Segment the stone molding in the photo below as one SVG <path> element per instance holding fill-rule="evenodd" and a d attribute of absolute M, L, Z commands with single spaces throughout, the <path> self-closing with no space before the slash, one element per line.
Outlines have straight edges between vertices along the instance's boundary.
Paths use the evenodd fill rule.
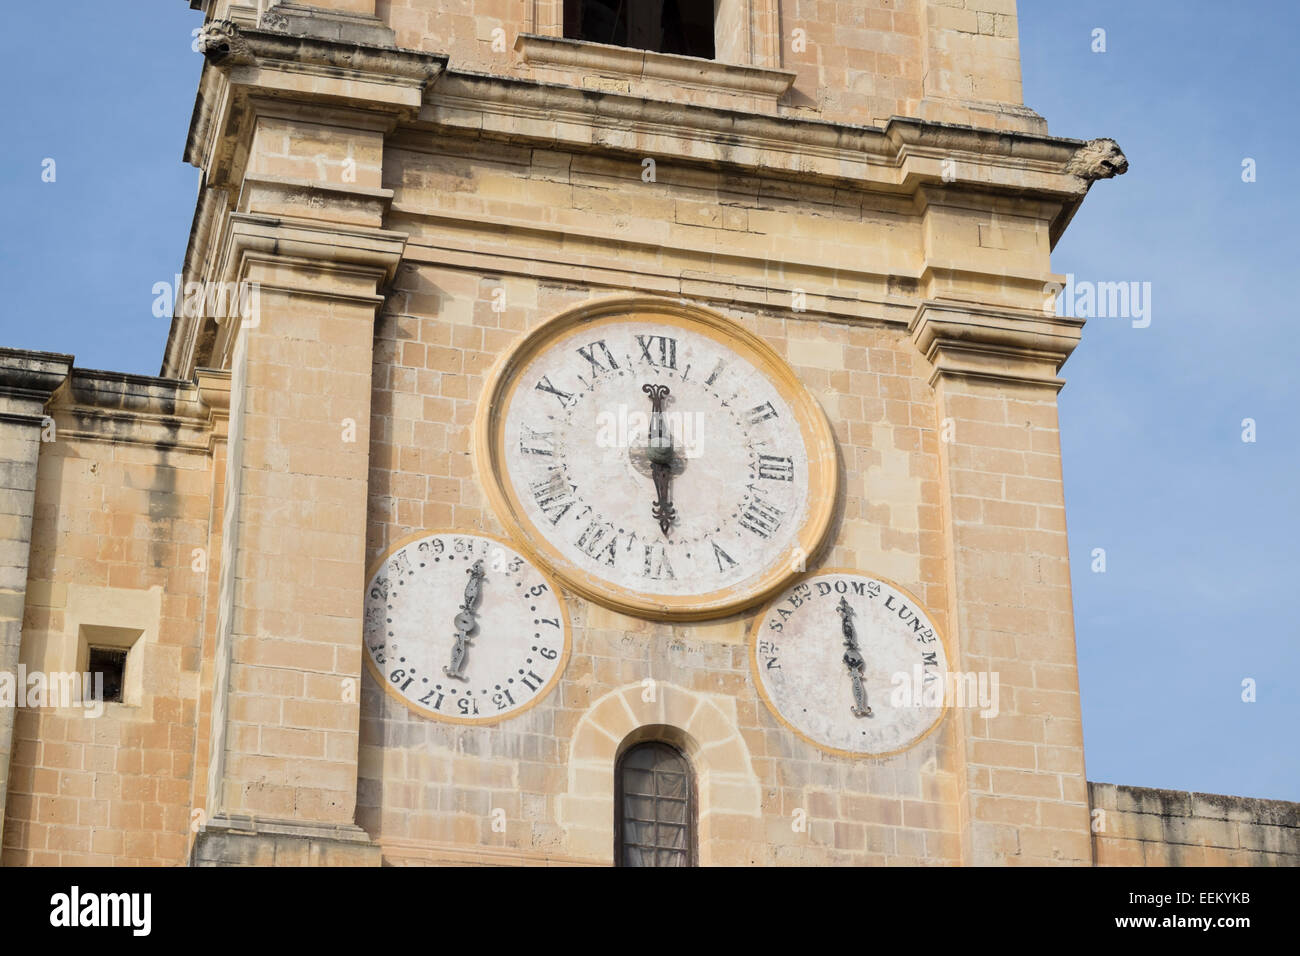
<path fill-rule="evenodd" d="M 360 827 L 344 824 L 330 825 L 217 814 L 200 829 L 193 844 L 190 860 L 190 866 L 339 866 L 380 866 L 382 861 L 380 849 Z"/>
<path fill-rule="evenodd" d="M 447 56 L 242 28 L 231 21 L 208 21 L 199 42 L 210 46 L 187 136 L 185 160 L 204 170 L 206 184 L 220 186 L 240 180 L 242 158 L 231 146 L 244 138 L 258 114 L 257 104 L 249 103 L 250 96 L 322 106 L 359 108 L 378 117 L 413 116 L 422 103 L 426 86 L 445 69 Z"/>
<path fill-rule="evenodd" d="M 919 305 L 909 327 L 914 343 L 934 369 L 928 381 L 932 387 L 942 376 L 959 376 L 1018 384 L 1036 384 L 1059 390 L 1065 382 L 1055 375 L 1080 340 L 1084 320 L 1039 312 L 999 309 L 968 303 L 925 301 Z"/>
<path fill-rule="evenodd" d="M 680 298 L 713 308 L 738 306 L 776 315 L 789 314 L 789 288 L 776 288 L 747 279 L 764 260 L 738 253 L 728 256 L 706 250 L 678 249 L 679 254 L 697 267 L 679 273 L 637 261 L 620 270 L 577 263 L 563 253 L 564 236 L 593 237 L 574 228 L 548 230 L 482 216 L 471 221 L 431 215 L 423 219 L 447 230 L 445 235 L 411 238 L 403 261 L 586 285 L 609 294 L 647 294 Z M 805 263 L 784 263 L 783 270 L 792 286 L 809 287 L 806 306 L 798 315 L 802 318 L 865 323 L 878 322 L 906 326 L 915 310 L 914 300 L 888 295 L 889 277 L 867 271 L 825 270 Z M 466 227 L 477 227 L 487 234 L 527 235 L 546 239 L 553 248 L 545 253 L 532 252 L 526 257 L 502 250 L 488 252 L 454 240 Z M 600 236 L 610 250 L 625 251 L 630 257 L 645 249 L 638 241 Z M 857 283 L 857 295 L 813 291 L 827 284 L 836 276 L 845 283 Z M 416 217 L 420 212 L 397 207 L 399 211 Z M 735 264 L 735 270 L 721 271 L 729 262 Z"/>
<path fill-rule="evenodd" d="M 0 347 L 0 420 L 39 427 L 51 417 L 60 436 L 87 440 L 147 444 L 178 450 L 204 451 L 209 449 L 214 431 L 228 408 L 229 374 L 203 369 L 198 383 L 169 378 L 75 368 L 75 356 Z M 223 374 L 227 382 L 223 396 L 219 382 Z"/>
<path fill-rule="evenodd" d="M 152 445 L 159 448 L 205 452 L 210 448 L 211 422 L 209 409 L 204 405 L 198 387 L 192 382 L 171 379 L 94 370 L 72 369 L 64 386 L 54 396 L 49 406 L 60 436 L 70 436 L 86 440 Z"/>
<path fill-rule="evenodd" d="M 210 428 L 208 442 L 209 451 L 219 441 L 228 440 L 229 428 L 232 375 L 230 371 L 205 368 L 197 368 L 195 372 L 195 378 L 203 403 L 209 410 L 209 418 Z"/>
<path fill-rule="evenodd" d="M 381 843 L 384 865 L 405 866 L 453 866 L 591 867 L 603 864 L 588 859 L 534 850 L 500 846 L 473 846 L 427 841 L 383 839 Z"/>
<path fill-rule="evenodd" d="M 421 127 L 457 129 L 487 139 L 544 143 L 548 149 L 669 157 L 676 163 L 728 168 L 746 173 L 907 194 L 914 193 L 921 183 L 978 185 L 981 189 L 1048 196 L 1064 201 L 1081 201 L 1087 186 L 1066 168 L 1085 143 L 1079 140 L 933 123 L 893 116 L 883 128 L 854 126 L 677 103 L 649 101 L 634 96 L 483 75 L 448 71 L 431 84 L 418 120 Z"/>
<path fill-rule="evenodd" d="M 522 33 L 516 38 L 515 49 L 529 65 L 552 67 L 633 80 L 654 80 L 723 94 L 754 96 L 769 101 L 771 106 L 791 88 L 797 76 L 794 72 L 662 53 L 645 50 L 535 34 Z"/>
<path fill-rule="evenodd" d="M 280 287 L 297 292 L 334 298 L 381 302 L 383 298 L 356 281 L 363 278 L 369 283 L 383 284 L 391 280 L 401 259 L 406 239 L 403 233 L 361 226 L 348 227 L 307 220 L 293 220 L 250 213 L 232 213 L 230 217 L 222 259 L 225 267 L 220 273 L 232 280 L 246 279 L 248 260 L 296 263 L 309 266 L 314 275 L 303 275 L 301 283 Z M 336 274 L 344 283 L 333 288 L 320 281 L 319 272 Z"/>
<path fill-rule="evenodd" d="M 72 370 L 74 357 L 66 354 L 8 348 L 0 348 L 0 421 L 39 426 L 45 418 L 44 408 L 54 392 L 66 381 Z"/>
<path fill-rule="evenodd" d="M 311 220 L 295 220 L 250 213 L 231 213 L 227 218 L 224 237 L 216 258 L 215 272 L 223 281 L 236 283 L 249 280 L 251 271 L 262 265 L 275 273 L 278 281 L 256 280 L 261 290 L 363 303 L 378 309 L 385 299 L 377 290 L 393 279 L 406 243 L 405 234 L 362 226 L 348 226 Z M 243 319 L 235 316 L 219 324 L 210 362 L 224 368 Z"/>

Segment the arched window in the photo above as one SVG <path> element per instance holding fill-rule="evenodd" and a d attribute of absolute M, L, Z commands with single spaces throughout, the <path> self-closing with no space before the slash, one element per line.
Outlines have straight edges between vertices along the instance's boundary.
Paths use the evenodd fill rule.
<path fill-rule="evenodd" d="M 665 743 L 654 741 L 638 744 L 628 749 L 619 760 L 616 769 L 616 866 L 691 866 L 695 864 L 695 785 L 690 763 L 680 751 Z"/>
<path fill-rule="evenodd" d="M 713 59 L 715 52 L 713 0 L 564 0 L 564 34 L 566 38 L 674 54 Z"/>

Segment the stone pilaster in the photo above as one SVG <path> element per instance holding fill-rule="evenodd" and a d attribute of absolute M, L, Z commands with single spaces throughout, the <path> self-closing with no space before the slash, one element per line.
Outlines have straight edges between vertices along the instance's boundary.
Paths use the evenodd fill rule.
<path fill-rule="evenodd" d="M 959 803 L 964 861 L 970 864 L 1090 864 L 1091 849 L 1055 393 L 1063 383 L 1055 374 L 1078 341 L 1083 321 L 1031 312 L 930 301 L 920 305 L 912 324 L 913 340 L 932 365 L 940 436 L 940 485 L 947 534 L 949 610 L 956 672 L 988 674 L 998 687 L 996 715 L 982 716 L 979 706 L 955 707 L 959 748 Z"/>
<path fill-rule="evenodd" d="M 1034 111 L 1023 106 L 1016 0 L 968 0 L 962 5 L 946 0 L 921 0 L 922 97 L 917 115 L 929 121 L 1046 133 L 1047 123 Z"/>
<path fill-rule="evenodd" d="M 289 837 L 296 827 L 307 828 L 316 844 L 333 832 L 349 852 L 343 858 L 365 861 L 357 843 L 365 837 L 353 825 L 356 793 L 366 521 L 373 322 L 383 299 L 378 290 L 395 271 L 404 239 L 378 229 L 235 213 L 224 258 L 233 281 L 255 284 L 259 291 L 258 313 L 232 329 L 225 341 L 232 375 L 229 449 L 223 522 L 209 784 L 208 829 L 197 840 L 194 858 L 203 863 L 298 860 L 297 849 L 269 852 L 257 846 Z"/>
<path fill-rule="evenodd" d="M 373 1 L 268 5 L 256 23 L 211 21 L 199 39 L 207 60 L 186 158 L 203 169 L 205 209 L 186 263 L 186 280 L 234 285 L 251 293 L 239 315 L 188 317 L 177 322 L 185 346 L 167 361 L 184 375 L 192 362 L 230 371 L 229 440 L 221 521 L 206 784 L 205 828 L 195 841 L 190 860 L 200 864 L 301 863 L 324 854 L 333 862 L 378 863 L 378 855 L 355 820 L 374 319 L 404 248 L 405 236 L 381 229 L 392 193 L 382 183 L 384 140 L 401 118 L 412 119 L 444 59 L 384 48 L 392 34 L 375 18 Z"/>
<path fill-rule="evenodd" d="M 26 692 L 15 684 L 20 651 L 25 603 L 39 452 L 44 433 L 52 439 L 52 421 L 45 417 L 45 406 L 54 390 L 66 380 L 72 368 L 73 356 L 0 348 L 0 680 L 10 681 L 15 695 Z M 0 837 L 2 841 L 16 702 L 0 699 Z"/>

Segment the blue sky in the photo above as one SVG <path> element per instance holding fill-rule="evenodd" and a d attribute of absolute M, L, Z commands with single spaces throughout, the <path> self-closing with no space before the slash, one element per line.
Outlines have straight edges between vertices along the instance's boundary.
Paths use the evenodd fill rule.
<path fill-rule="evenodd" d="M 1296 309 L 1288 277 L 1295 275 L 1296 165 L 1300 86 L 1294 78 L 1294 38 L 1300 31 L 1300 4 L 1157 3 L 1020 1 L 1025 103 L 1046 117 L 1055 136 L 1117 138 L 1131 163 L 1128 175 L 1097 184 L 1052 256 L 1054 270 L 1088 280 L 1151 282 L 1151 325 L 1141 329 L 1122 319 L 1093 318 L 1063 374 L 1068 383 L 1059 399 L 1088 773 L 1091 780 L 1300 800 L 1300 695 L 1296 694 L 1300 652 L 1294 599 L 1299 586 L 1297 456 Z M 1106 549 L 1106 573 L 1091 571 L 1093 548 Z M 1106 29 L 1106 53 L 1091 52 L 1093 29 Z M 1244 418 L 1256 420 L 1257 442 L 1241 442 Z M 1240 700 L 1245 678 L 1256 680 L 1256 703 Z M 1256 160 L 1256 182 L 1242 182 L 1242 160 Z"/>
<path fill-rule="evenodd" d="M 1151 282 L 1151 325 L 1139 330 L 1123 319 L 1093 318 L 1064 372 L 1061 419 L 1088 775 L 1098 781 L 1300 800 L 1299 638 L 1293 604 L 1300 582 L 1297 464 L 1296 308 L 1290 295 L 1300 208 L 1295 182 L 1300 86 L 1292 76 L 1300 3 L 1156 3 L 1019 0 L 1026 103 L 1046 116 L 1056 136 L 1117 138 L 1132 163 L 1128 175 L 1096 186 L 1053 256 L 1054 269 L 1085 280 Z M 190 226 L 199 174 L 181 161 L 200 65 L 189 34 L 202 21 L 182 0 L 127 6 L 82 1 L 11 5 L 0 40 L 0 76 L 5 80 L 0 157 L 0 273 L 8 295 L 0 321 L 0 345 L 75 353 L 79 366 L 156 374 L 168 325 L 151 314 L 152 285 L 179 270 Z M 1257 422 L 1257 442 L 1241 442 L 1243 418 Z M 1256 160 L 1257 182 L 1242 183 L 1241 162 Z M 1106 573 L 1091 571 L 1093 549 L 1106 549 Z M 55 159 L 56 182 L 41 182 L 43 159 Z M 1106 30 L 1106 53 L 1091 52 L 1095 28 Z M 1256 702 L 1240 700 L 1246 678 L 1256 681 Z"/>

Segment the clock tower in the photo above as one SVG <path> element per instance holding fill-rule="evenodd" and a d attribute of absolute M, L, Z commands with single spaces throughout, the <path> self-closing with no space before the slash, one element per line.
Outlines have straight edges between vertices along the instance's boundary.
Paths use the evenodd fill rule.
<path fill-rule="evenodd" d="M 206 816 L 189 852 L 199 864 L 308 858 L 324 862 L 681 864 L 1090 863 L 1093 853 L 1077 684 L 1056 411 L 1059 372 L 1082 328 L 1052 308 L 1050 250 L 1094 181 L 1126 168 L 1113 142 L 1056 139 L 1021 99 L 1012 3 L 883 0 L 837 7 L 832 21 L 804 0 L 667 1 L 625 23 L 618 3 L 525 0 L 279 3 L 204 0 L 203 72 L 186 155 L 204 174 L 184 278 L 256 289 L 256 314 L 176 316 L 163 375 L 230 383 L 218 564 L 211 590 L 195 804 Z"/>
<path fill-rule="evenodd" d="M 1013 0 L 315 0 L 194 0 L 204 63 L 184 153 L 202 177 L 160 376 L 148 378 L 76 369 L 70 356 L 0 350 L 0 437 L 14 461 L 2 503 L 19 517 L 0 601 L 0 672 L 112 670 L 115 695 L 89 733 L 77 708 L 0 709 L 5 863 L 429 865 L 736 865 L 1053 864 L 1290 861 L 1295 810 L 1086 781 L 1057 416 L 1062 367 L 1082 337 L 1083 320 L 1058 315 L 1050 253 L 1093 184 L 1128 168 L 1114 141 L 1057 138 L 1022 98 Z"/>

